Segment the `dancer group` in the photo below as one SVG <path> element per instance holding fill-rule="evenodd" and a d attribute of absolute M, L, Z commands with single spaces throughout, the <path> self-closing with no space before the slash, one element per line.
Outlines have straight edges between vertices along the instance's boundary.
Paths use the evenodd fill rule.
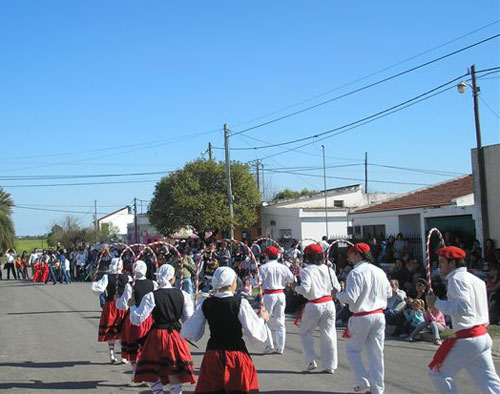
<path fill-rule="evenodd" d="M 108 273 L 92 285 L 92 291 L 107 294 L 100 320 L 98 342 L 108 342 L 110 362 L 117 362 L 114 350 L 115 340 L 121 340 L 121 359 L 131 364 L 134 383 L 148 383 L 154 394 L 163 393 L 165 384 L 169 386 L 170 393 L 182 393 L 182 383 L 196 384 L 195 394 L 247 393 L 259 391 L 257 372 L 245 344 L 244 336 L 262 344 L 265 353 L 282 354 L 286 351 L 285 304 L 284 288 L 291 287 L 305 299 L 297 319 L 306 372 L 318 368 L 314 350 L 313 331 L 319 328 L 321 356 L 319 362 L 324 373 L 333 375 L 338 366 L 336 322 L 334 299 L 347 304 L 352 314 L 344 334 L 347 360 L 354 376 L 354 392 L 384 393 L 384 353 L 385 325 L 384 310 L 392 293 L 391 286 L 384 271 L 370 263 L 370 246 L 364 243 L 356 243 L 346 253 L 353 267 L 342 286 L 326 261 L 323 248 L 315 243 L 304 248 L 304 267 L 299 285 L 287 266 L 277 262 L 280 250 L 273 246 L 266 248 L 267 262 L 260 266 L 256 281 L 263 289 L 263 305 L 257 313 L 245 298 L 236 295 L 238 274 L 230 267 L 217 267 L 212 278 L 213 293 L 195 306 L 190 295 L 176 287 L 175 269 L 169 264 L 162 265 L 156 272 L 156 281 L 146 280 L 146 264 L 139 259 L 134 265 L 132 275 L 124 274 L 121 259 L 113 258 Z M 500 381 L 493 364 L 491 352 L 492 341 L 485 327 L 489 324 L 485 283 L 466 271 L 463 250 L 450 246 L 437 250 L 441 272 L 448 278 L 447 300 L 439 300 L 431 291 L 427 297 L 428 304 L 451 316 L 455 336 L 445 341 L 438 349 L 429 367 L 429 375 L 438 393 L 459 393 L 453 376 L 465 368 L 480 391 L 484 393 L 500 393 Z M 189 342 L 202 339 L 207 323 L 210 335 L 196 380 Z M 362 358 L 362 351 L 366 352 L 366 365 Z"/>

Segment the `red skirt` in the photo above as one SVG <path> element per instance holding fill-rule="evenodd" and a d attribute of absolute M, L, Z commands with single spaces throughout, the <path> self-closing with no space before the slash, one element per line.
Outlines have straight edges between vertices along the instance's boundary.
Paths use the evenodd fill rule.
<path fill-rule="evenodd" d="M 195 391 L 196 394 L 223 393 L 245 394 L 259 391 L 257 372 L 251 358 L 247 353 L 239 351 L 208 350 L 204 355 L 200 369 L 198 381 Z"/>
<path fill-rule="evenodd" d="M 131 324 L 129 315 L 128 314 L 124 322 L 121 334 L 121 357 L 132 362 L 136 361 L 140 345 L 139 341 L 146 336 L 150 330 L 153 323 L 153 319 L 151 314 L 140 326 L 138 326 Z"/>
<path fill-rule="evenodd" d="M 175 330 L 169 333 L 167 329 L 161 329 L 153 328 L 147 337 L 145 342 L 138 355 L 136 369 L 134 377 L 134 382 L 138 383 L 143 382 L 148 382 L 155 383 L 159 378 L 164 385 L 169 383 L 169 376 L 175 376 L 182 383 L 195 383 L 194 368 L 188 343 L 180 337 L 179 332 Z"/>
<path fill-rule="evenodd" d="M 49 268 L 47 264 L 43 264 L 42 269 L 42 275 L 41 282 L 45 282 L 44 283 L 48 280 L 49 274 Z"/>
<path fill-rule="evenodd" d="M 116 307 L 115 300 L 111 301 L 106 301 L 102 310 L 99 324 L 98 339 L 99 342 L 103 342 L 107 341 L 120 339 L 123 320 L 127 312 L 119 310 Z"/>
<path fill-rule="evenodd" d="M 35 273 L 33 277 L 33 282 L 40 282 L 42 278 L 42 275 L 40 263 L 35 263 L 34 266 L 34 271 Z"/>

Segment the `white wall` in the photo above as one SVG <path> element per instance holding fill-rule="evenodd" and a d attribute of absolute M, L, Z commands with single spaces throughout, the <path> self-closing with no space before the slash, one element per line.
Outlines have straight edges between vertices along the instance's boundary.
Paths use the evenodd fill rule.
<path fill-rule="evenodd" d="M 300 209 L 294 208 L 284 208 L 274 207 L 262 207 L 261 212 L 261 227 L 263 235 L 268 235 L 275 239 L 279 238 L 280 234 L 280 230 L 291 230 L 291 234 L 292 238 L 299 239 L 303 239 L 300 221 Z M 275 225 L 271 225 L 272 221 L 274 221 Z"/>
<path fill-rule="evenodd" d="M 392 235 L 396 235 L 399 231 L 399 221 L 398 216 L 392 213 L 384 212 L 374 212 L 374 213 L 355 215 L 348 215 L 352 222 L 352 226 L 380 225 L 385 225 L 385 232 L 386 236 Z"/>
<path fill-rule="evenodd" d="M 405 236 L 412 235 L 420 235 L 421 231 L 420 214 L 409 214 L 407 215 L 400 215 L 398 219 L 399 221 L 399 232 L 403 233 Z"/>
<path fill-rule="evenodd" d="M 102 226 L 103 222 L 109 224 L 118 228 L 119 235 L 123 235 L 127 234 L 127 224 L 134 222 L 134 215 L 128 213 L 128 208 L 124 208 L 124 209 L 114 214 L 99 220 L 99 226 Z"/>

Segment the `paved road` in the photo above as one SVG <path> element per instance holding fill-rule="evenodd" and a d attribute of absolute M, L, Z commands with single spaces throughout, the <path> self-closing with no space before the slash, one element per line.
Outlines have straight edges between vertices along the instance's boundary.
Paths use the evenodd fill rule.
<path fill-rule="evenodd" d="M 51 391 L 65 393 L 148 393 L 147 388 L 129 385 L 130 379 L 129 365 L 112 365 L 108 363 L 107 346 L 96 341 L 100 311 L 97 298 L 92 294 L 88 283 L 78 283 L 70 285 L 44 285 L 5 280 L 0 282 L 1 305 L 0 310 L 0 393 L 46 393 Z M 303 365 L 297 329 L 288 319 L 287 324 L 288 335 L 285 355 L 261 355 L 261 347 L 249 346 L 258 370 L 261 392 L 273 394 L 336 394 L 352 392 L 352 377 L 344 353 L 344 342 L 339 340 L 339 367 L 334 376 L 317 373 L 305 374 L 300 371 Z M 386 344 L 386 393 L 434 393 L 427 375 L 427 365 L 435 349 L 431 343 L 410 343 L 388 340 Z M 471 384 L 468 375 L 461 373 L 459 380 L 462 394 L 478 392 Z M 195 366 L 200 366 L 205 341 L 201 341 L 199 349 L 192 349 Z M 184 393 L 193 393 L 194 386 L 186 385 Z M 498 370 L 500 361 L 494 360 Z"/>

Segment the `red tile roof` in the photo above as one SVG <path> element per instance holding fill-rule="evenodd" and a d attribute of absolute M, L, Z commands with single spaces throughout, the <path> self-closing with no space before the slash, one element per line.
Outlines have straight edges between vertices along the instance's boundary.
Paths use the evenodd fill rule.
<path fill-rule="evenodd" d="M 358 214 L 408 209 L 450 205 L 454 199 L 473 193 L 473 180 L 472 175 L 465 176 L 448 181 L 398 197 L 393 199 L 356 210 L 352 214 Z"/>

